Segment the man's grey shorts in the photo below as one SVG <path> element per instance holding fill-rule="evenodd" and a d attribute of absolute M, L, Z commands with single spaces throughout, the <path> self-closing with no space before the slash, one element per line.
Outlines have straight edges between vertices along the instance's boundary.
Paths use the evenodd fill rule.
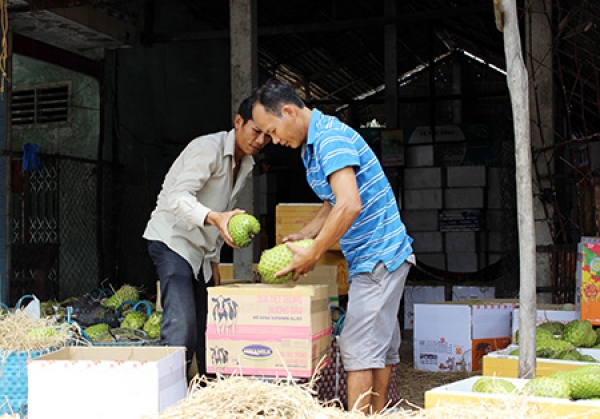
<path fill-rule="evenodd" d="M 399 363 L 399 349 L 401 341 L 398 312 L 407 275 L 412 265 L 409 261 L 405 261 L 400 267 L 393 272 L 389 272 L 383 263 L 378 263 L 372 273 L 362 273 L 354 276 L 349 290 L 349 299 L 344 326 L 340 338 L 340 346 L 344 368 L 348 371 L 353 371 L 377 368 L 383 368 L 387 365 Z"/>

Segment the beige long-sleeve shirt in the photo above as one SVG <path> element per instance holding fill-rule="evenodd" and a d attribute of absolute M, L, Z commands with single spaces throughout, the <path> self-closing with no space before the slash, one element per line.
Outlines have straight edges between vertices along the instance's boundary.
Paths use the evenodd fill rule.
<path fill-rule="evenodd" d="M 144 239 L 161 241 L 189 262 L 196 276 L 203 267 L 205 281 L 211 280 L 212 272 L 209 262 L 219 262 L 220 250 L 224 242 L 217 227 L 203 224 L 209 211 L 225 212 L 233 209 L 240 191 L 251 172 L 254 162 L 252 156 L 244 156 L 241 161 L 237 180 L 234 185 L 233 171 L 235 164 L 234 156 L 235 146 L 235 130 L 198 137 L 190 142 L 173 163 L 164 179 L 157 201 L 157 205 L 151 216 L 143 235 Z"/>

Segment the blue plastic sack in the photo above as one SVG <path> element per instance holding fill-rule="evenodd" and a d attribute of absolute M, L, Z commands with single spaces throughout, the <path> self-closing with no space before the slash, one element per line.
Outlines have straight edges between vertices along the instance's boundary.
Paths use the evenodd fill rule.
<path fill-rule="evenodd" d="M 24 151 L 22 163 L 23 163 L 23 171 L 34 170 L 39 170 L 41 165 L 40 160 L 38 153 L 40 149 L 36 144 L 31 143 L 27 143 L 22 146 L 23 151 Z"/>

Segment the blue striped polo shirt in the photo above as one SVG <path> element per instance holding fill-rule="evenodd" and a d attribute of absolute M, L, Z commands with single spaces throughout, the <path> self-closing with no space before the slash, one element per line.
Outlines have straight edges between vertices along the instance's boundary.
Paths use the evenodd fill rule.
<path fill-rule="evenodd" d="M 336 200 L 327 177 L 337 171 L 350 166 L 355 168 L 357 184 L 362 204 L 362 210 L 350 228 L 340 240 L 341 249 L 348 263 L 350 281 L 355 273 L 372 272 L 376 264 L 382 261 L 390 272 L 396 270 L 412 253 L 412 239 L 407 233 L 405 226 L 401 220 L 396 200 L 393 191 L 377 158 L 366 142 L 357 132 L 334 117 L 325 115 L 317 109 L 313 109 L 307 140 L 302 149 L 302 157 L 307 173 L 307 180 L 311 188 L 321 200 L 330 202 L 334 207 Z"/>

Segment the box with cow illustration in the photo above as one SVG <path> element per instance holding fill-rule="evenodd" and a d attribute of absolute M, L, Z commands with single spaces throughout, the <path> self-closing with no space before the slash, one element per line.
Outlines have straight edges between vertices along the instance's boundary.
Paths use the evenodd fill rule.
<path fill-rule="evenodd" d="M 274 376 L 311 377 L 319 363 L 327 356 L 331 345 L 331 333 L 332 325 L 331 314 L 328 308 L 329 300 L 328 285 L 322 284 L 301 285 L 295 284 L 234 284 L 208 288 L 208 312 L 206 354 L 208 373 L 237 374 L 249 376 Z"/>
<path fill-rule="evenodd" d="M 512 310 L 517 304 L 517 300 L 471 300 L 463 302 L 418 303 L 414 305 L 414 369 L 434 371 L 480 371 L 483 364 L 483 357 L 490 352 L 507 347 L 511 341 L 511 326 Z"/>

